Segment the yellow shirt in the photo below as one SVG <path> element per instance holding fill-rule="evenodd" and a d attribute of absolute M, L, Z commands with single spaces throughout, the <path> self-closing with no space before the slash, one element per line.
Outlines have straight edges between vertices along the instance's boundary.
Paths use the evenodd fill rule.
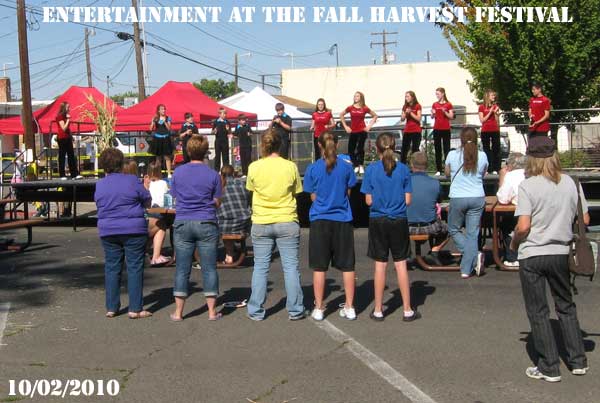
<path fill-rule="evenodd" d="M 279 157 L 266 157 L 250 164 L 247 177 L 246 188 L 253 192 L 252 205 L 252 222 L 258 224 L 267 224 L 291 222 L 298 222 L 298 216 L 295 195 L 302 192 L 302 185 L 298 169 L 295 163 Z"/>

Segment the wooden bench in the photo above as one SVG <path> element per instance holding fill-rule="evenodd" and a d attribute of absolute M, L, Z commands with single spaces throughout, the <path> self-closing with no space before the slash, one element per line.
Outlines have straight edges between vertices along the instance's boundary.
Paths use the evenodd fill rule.
<path fill-rule="evenodd" d="M 411 235 L 410 240 L 414 241 L 415 245 L 415 260 L 422 269 L 426 271 L 460 271 L 460 266 L 434 266 L 427 263 L 424 259 L 422 255 L 421 248 L 422 244 L 429 241 L 431 235 L 425 234 L 420 235 Z"/>
<path fill-rule="evenodd" d="M 247 234 L 222 234 L 221 239 L 225 241 L 226 240 L 238 242 L 240 243 L 240 252 L 238 258 L 233 262 L 231 264 L 219 263 L 217 265 L 218 268 L 233 268 L 242 267 L 242 263 L 243 263 L 248 253 L 246 243 Z"/>
<path fill-rule="evenodd" d="M 22 228 L 27 228 L 27 242 L 24 244 L 16 245 L 11 243 L 7 243 L 4 247 L 5 250 L 15 251 L 19 252 L 22 251 L 32 244 L 32 227 L 44 223 L 44 220 L 40 219 L 28 219 L 24 220 L 20 220 L 5 222 L 0 224 L 0 231 L 5 231 Z"/>

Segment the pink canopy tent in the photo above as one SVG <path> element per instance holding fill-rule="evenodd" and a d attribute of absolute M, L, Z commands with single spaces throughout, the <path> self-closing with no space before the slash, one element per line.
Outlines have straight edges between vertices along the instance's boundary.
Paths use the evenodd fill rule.
<path fill-rule="evenodd" d="M 229 119 L 235 121 L 240 113 L 244 113 L 250 121 L 256 120 L 256 114 L 243 112 L 220 105 L 190 83 L 184 82 L 169 81 L 145 100 L 118 113 L 116 130 L 121 132 L 134 131 L 148 131 L 158 105 L 162 104 L 166 106 L 167 114 L 173 121 L 172 130 L 178 130 L 184 121 L 184 115 L 187 111 L 192 113 L 197 124 L 202 123 L 201 127 L 207 127 L 206 122 L 217 118 L 219 108 L 224 107 L 227 111 Z"/>
<path fill-rule="evenodd" d="M 88 94 L 101 104 L 106 103 L 107 108 L 114 108 L 117 114 L 124 109 L 108 98 L 94 87 L 86 87 L 72 86 L 49 105 L 33 113 L 34 121 L 34 131 L 38 133 L 47 134 L 56 133 L 57 124 L 56 119 L 62 102 L 67 102 L 70 104 L 71 126 L 72 133 L 83 132 L 92 132 L 96 130 L 96 124 L 85 114 L 85 110 L 95 113 L 95 108 L 91 102 L 87 99 Z M 15 116 L 10 118 L 0 119 L 0 134 L 5 135 L 22 135 L 24 131 L 20 116 Z"/>

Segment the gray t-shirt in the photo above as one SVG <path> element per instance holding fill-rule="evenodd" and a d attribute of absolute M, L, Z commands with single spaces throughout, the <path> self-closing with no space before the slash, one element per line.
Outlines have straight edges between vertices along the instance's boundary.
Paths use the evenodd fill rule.
<path fill-rule="evenodd" d="M 572 227 L 577 211 L 577 191 L 575 183 L 568 175 L 561 174 L 561 181 L 557 184 L 540 175 L 526 179 L 519 185 L 519 202 L 516 208 L 515 216 L 531 216 L 531 229 L 526 239 L 520 244 L 518 252 L 518 259 L 524 259 L 535 256 L 548 255 L 566 255 L 569 251 L 569 245 L 573 237 Z M 587 213 L 588 207 L 583 192 L 581 191 L 583 212 Z"/>

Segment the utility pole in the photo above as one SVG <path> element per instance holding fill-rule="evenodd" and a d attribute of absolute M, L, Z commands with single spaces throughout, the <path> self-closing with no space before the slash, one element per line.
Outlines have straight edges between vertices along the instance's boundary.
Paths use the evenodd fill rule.
<path fill-rule="evenodd" d="M 235 87 L 236 91 L 237 91 L 239 87 L 238 84 L 238 54 L 236 51 L 234 58 L 234 69 Z M 263 84 L 264 86 L 264 81 Z"/>
<path fill-rule="evenodd" d="M 92 74 L 90 57 L 89 40 L 89 36 L 90 34 L 88 28 L 85 28 L 84 40 L 85 42 L 85 51 L 86 63 L 87 75 L 88 87 L 93 87 L 92 78 Z"/>
<path fill-rule="evenodd" d="M 430 52 L 431 51 L 427 50 L 426 57 L 427 62 L 430 62 L 431 61 Z"/>
<path fill-rule="evenodd" d="M 138 99 L 138 103 L 145 99 L 146 95 L 144 77 L 143 61 L 142 56 L 141 49 L 140 32 L 139 23 L 137 22 L 133 22 L 134 40 L 134 44 L 136 60 L 137 69 L 138 87 L 139 92 Z M 137 0 L 132 0 L 132 6 L 137 12 L 138 8 Z"/>
<path fill-rule="evenodd" d="M 28 47 L 25 6 L 25 0 L 17 0 L 17 19 L 19 50 L 20 74 L 21 82 L 22 104 L 22 120 L 24 131 L 24 139 L 27 150 L 31 148 L 34 160 L 36 155 L 35 144 L 35 139 L 33 131 L 33 122 L 31 98 L 30 75 L 29 68 Z"/>
<path fill-rule="evenodd" d="M 374 36 L 377 35 L 381 35 L 382 37 L 382 42 L 371 42 L 370 46 L 372 49 L 374 45 L 382 45 L 383 51 L 383 56 L 382 63 L 384 64 L 388 64 L 388 59 L 387 46 L 390 45 L 397 45 L 397 41 L 387 41 L 387 35 L 396 35 L 399 33 L 397 32 L 386 32 L 384 29 L 383 32 L 370 33 Z"/>

